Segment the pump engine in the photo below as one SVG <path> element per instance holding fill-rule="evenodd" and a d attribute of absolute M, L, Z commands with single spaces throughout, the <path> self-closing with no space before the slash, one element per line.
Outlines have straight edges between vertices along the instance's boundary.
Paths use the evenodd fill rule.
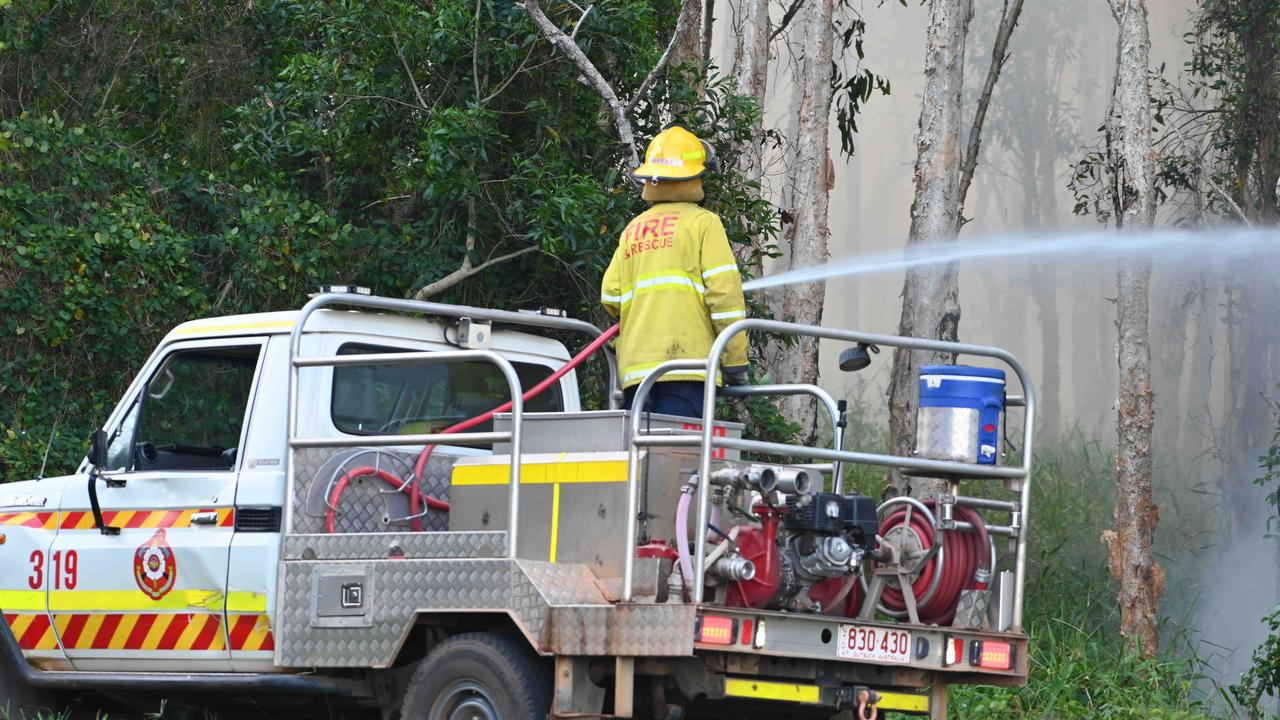
<path fill-rule="evenodd" d="M 774 502 L 775 493 L 766 491 L 752 509 L 759 522 L 740 528 L 732 542 L 738 556 L 752 565 L 753 572 L 721 577 L 725 584 L 723 601 L 730 606 L 779 609 L 816 610 L 843 604 L 852 592 L 865 555 L 873 549 L 878 523 L 874 501 L 870 497 L 811 491 L 808 483 L 790 483 L 784 502 Z M 712 566 L 711 573 L 716 576 L 717 566 Z"/>

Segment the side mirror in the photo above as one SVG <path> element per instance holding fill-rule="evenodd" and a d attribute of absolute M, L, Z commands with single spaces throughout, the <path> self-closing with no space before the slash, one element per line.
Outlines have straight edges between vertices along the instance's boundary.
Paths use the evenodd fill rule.
<path fill-rule="evenodd" d="M 108 436 L 105 430 L 99 429 L 91 433 L 88 455 L 88 461 L 94 468 L 101 469 L 105 467 L 108 461 L 108 449 L 109 443 Z"/>
<path fill-rule="evenodd" d="M 108 462 L 107 454 L 109 443 L 107 432 L 100 429 L 94 431 L 91 435 L 88 456 L 90 467 L 88 475 L 88 494 L 96 528 L 104 535 L 117 535 L 121 532 L 119 528 L 109 526 L 104 522 L 97 492 L 97 485 L 101 472 Z M 113 485 L 108 479 L 108 487 Z"/>

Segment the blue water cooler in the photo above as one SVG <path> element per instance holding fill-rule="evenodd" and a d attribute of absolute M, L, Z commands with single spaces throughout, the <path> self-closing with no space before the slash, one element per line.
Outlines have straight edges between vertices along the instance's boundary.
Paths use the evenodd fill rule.
<path fill-rule="evenodd" d="M 989 465 L 996 465 L 1002 450 L 1002 420 L 1005 396 L 1005 372 L 1001 370 L 959 365 L 931 365 L 921 367 L 919 388 L 920 398 L 917 422 L 916 450 L 919 457 Z"/>

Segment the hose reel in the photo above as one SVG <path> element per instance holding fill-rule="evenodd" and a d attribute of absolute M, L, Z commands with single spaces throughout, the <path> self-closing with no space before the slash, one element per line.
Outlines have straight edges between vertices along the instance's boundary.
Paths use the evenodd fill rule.
<path fill-rule="evenodd" d="M 872 563 L 872 578 L 859 614 L 859 619 L 872 619 L 876 610 L 898 619 L 906 618 L 913 624 L 948 625 L 954 618 L 963 593 L 969 590 L 985 591 L 994 562 L 994 548 L 981 515 L 966 506 L 955 506 L 953 510 L 957 518 L 971 524 L 974 532 L 942 529 L 934 512 L 936 501 L 921 501 L 907 496 L 888 500 L 877 509 L 882 517 L 878 538 L 879 544 Z"/>

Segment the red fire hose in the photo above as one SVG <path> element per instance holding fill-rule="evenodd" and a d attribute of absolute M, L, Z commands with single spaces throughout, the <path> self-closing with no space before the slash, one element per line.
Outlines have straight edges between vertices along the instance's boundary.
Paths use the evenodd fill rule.
<path fill-rule="evenodd" d="M 350 481 L 359 477 L 371 475 L 408 493 L 410 502 L 411 527 L 415 531 L 423 531 L 419 510 L 424 502 L 430 508 L 447 512 L 451 509 L 449 503 L 422 493 L 416 481 L 422 477 L 435 445 L 428 445 L 420 452 L 410 481 L 406 482 L 388 471 L 366 466 L 354 469 L 345 474 L 335 483 L 328 499 L 326 510 L 326 532 L 335 533 L 338 502 Z M 615 324 L 603 332 L 563 366 L 522 394 L 522 401 L 527 401 L 537 396 L 550 387 L 616 336 L 621 325 Z M 509 411 L 514 403 L 509 401 L 498 407 L 442 430 L 439 434 L 455 434 L 491 420 L 495 414 Z"/>
<path fill-rule="evenodd" d="M 922 623 L 942 625 L 950 623 L 954 616 L 961 592 L 967 589 L 985 589 L 987 580 L 990 576 L 990 559 L 991 541 L 982 516 L 969 507 L 956 505 L 954 511 L 957 520 L 971 523 L 977 532 L 948 531 L 943 533 L 942 548 L 945 558 L 936 590 L 927 602 L 921 602 L 938 572 L 938 556 L 931 558 L 910 586 L 918 602 L 917 610 Z M 924 513 L 913 512 L 907 526 L 919 538 L 923 550 L 928 551 L 938 543 L 935 530 Z M 898 613 L 906 612 L 906 602 L 900 589 L 890 585 L 883 590 L 880 603 L 888 610 Z M 892 511 L 881 523 L 879 533 L 881 537 L 888 537 L 888 533 L 906 523 L 907 509 L 903 507 Z M 937 504 L 933 501 L 925 501 L 931 512 Z"/>

